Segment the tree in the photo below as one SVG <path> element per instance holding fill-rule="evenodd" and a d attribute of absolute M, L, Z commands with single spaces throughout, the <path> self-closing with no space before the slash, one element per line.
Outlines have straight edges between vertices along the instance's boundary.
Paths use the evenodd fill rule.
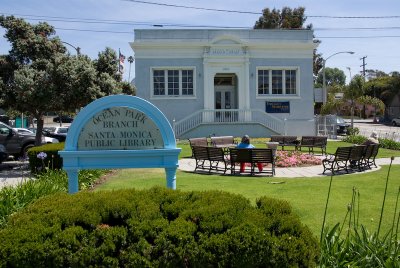
<path fill-rule="evenodd" d="M 346 76 L 345 75 L 343 71 L 337 68 L 331 68 L 327 67 L 326 69 L 325 67 L 325 75 L 326 83 L 327 87 L 334 85 L 345 85 Z M 323 85 L 323 74 L 324 73 L 320 72 L 317 77 L 317 84 Z"/>
<path fill-rule="evenodd" d="M 371 79 L 367 82 L 366 82 L 364 87 L 366 95 L 378 98 L 387 106 L 390 106 L 396 97 L 400 102 L 400 77 L 397 72 L 393 72 L 389 75 L 376 77 Z M 385 112 L 386 119 L 389 115 Z"/>
<path fill-rule="evenodd" d="M 115 94 L 122 94 L 135 95 L 135 90 L 133 86 L 128 83 L 122 81 L 122 76 L 120 72 L 118 72 L 117 63 L 118 64 L 116 51 L 112 49 L 107 47 L 106 49 L 98 54 L 98 59 L 94 61 L 95 68 L 98 74 L 98 83 L 101 87 L 101 91 L 106 95 Z"/>
<path fill-rule="evenodd" d="M 0 67 L 1 87 L 0 97 L 2 107 L 11 108 L 24 113 L 28 113 L 38 119 L 36 143 L 40 143 L 43 124 L 43 117 L 46 112 L 55 111 L 60 112 L 73 112 L 77 109 L 102 96 L 125 92 L 134 92 L 133 87 L 121 81 L 122 77 L 116 73 L 115 64 L 117 60 L 115 52 L 108 52 L 106 56 L 112 55 L 115 59 L 99 59 L 95 65 L 90 58 L 84 55 L 72 56 L 68 52 L 58 37 L 53 37 L 55 33 L 54 28 L 46 23 L 40 23 L 36 25 L 32 25 L 21 19 L 17 19 L 12 16 L 8 17 L 0 16 L 0 25 L 7 30 L 5 36 L 11 44 L 9 55 L 0 56 L 1 69 Z M 108 67 L 107 61 L 113 61 L 114 69 Z"/>
<path fill-rule="evenodd" d="M 350 82 L 350 83 L 345 92 L 344 97 L 349 100 L 350 100 L 351 124 L 352 129 L 353 127 L 354 111 L 355 109 L 356 99 L 364 95 L 363 88 L 364 78 L 360 75 L 355 75 Z"/>
<path fill-rule="evenodd" d="M 276 9 L 271 10 L 268 8 L 263 9 L 263 14 L 255 24 L 253 29 L 312 29 L 312 24 L 310 24 L 305 27 L 304 28 L 304 24 L 307 18 L 304 14 L 305 10 L 304 6 L 292 9 L 288 7 L 283 7 L 282 10 Z M 317 76 L 322 67 L 323 59 L 315 48 L 313 56 L 313 70 L 314 76 Z M 314 40 L 315 43 L 320 43 L 320 40 Z"/>
<path fill-rule="evenodd" d="M 263 9 L 263 14 L 255 24 L 254 29 L 300 29 L 304 28 L 303 25 L 306 20 L 304 13 L 306 8 L 302 7 L 292 9 L 288 7 L 283 7 L 282 10 L 276 9 L 271 10 L 268 8 Z M 308 25 L 307 28 L 311 28 L 311 25 Z"/>
<path fill-rule="evenodd" d="M 313 54 L 313 73 L 314 77 L 318 77 L 318 75 L 323 67 L 323 63 L 324 59 L 322 58 L 322 54 L 317 52 L 317 49 L 314 49 Z"/>

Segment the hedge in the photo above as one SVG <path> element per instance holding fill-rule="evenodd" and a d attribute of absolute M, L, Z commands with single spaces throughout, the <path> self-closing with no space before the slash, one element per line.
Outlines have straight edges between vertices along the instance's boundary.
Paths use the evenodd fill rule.
<path fill-rule="evenodd" d="M 51 143 L 33 147 L 28 151 L 29 165 L 30 169 L 33 174 L 37 173 L 45 169 L 62 169 L 63 163 L 62 159 L 58 153 L 58 151 L 63 150 L 65 143 Z M 38 154 L 42 152 L 46 153 L 47 157 L 43 160 L 38 158 Z"/>
<path fill-rule="evenodd" d="M 258 200 L 255 206 L 251 205 L 249 200 L 241 196 L 219 191 L 197 192 L 183 192 L 160 188 L 153 188 L 149 190 L 125 190 L 98 192 L 81 192 L 71 195 L 61 193 L 40 199 L 21 212 L 14 215 L 10 218 L 6 227 L 0 230 L 0 267 L 92 267 L 96 266 L 109 267 L 315 267 L 319 256 L 318 242 L 307 227 L 303 226 L 287 202 L 263 197 Z"/>

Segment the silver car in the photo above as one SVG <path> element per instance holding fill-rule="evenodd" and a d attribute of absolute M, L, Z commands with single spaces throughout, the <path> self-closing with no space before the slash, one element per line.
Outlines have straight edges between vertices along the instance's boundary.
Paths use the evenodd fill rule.
<path fill-rule="evenodd" d="M 392 119 L 392 125 L 395 126 L 400 126 L 400 117 L 399 117 Z"/>

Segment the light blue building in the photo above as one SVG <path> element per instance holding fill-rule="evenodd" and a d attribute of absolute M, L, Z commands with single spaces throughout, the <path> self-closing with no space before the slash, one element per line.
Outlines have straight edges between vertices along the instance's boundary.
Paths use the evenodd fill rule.
<path fill-rule="evenodd" d="M 228 135 L 239 136 L 247 134 L 253 137 L 267 137 L 274 134 L 291 135 L 315 135 L 313 73 L 313 51 L 317 45 L 313 40 L 313 30 L 258 30 L 192 29 L 186 30 L 140 29 L 135 31 L 134 41 L 130 44 L 135 54 L 135 85 L 137 89 L 137 96 L 148 100 L 162 111 L 173 126 L 177 138 L 199 137 L 213 135 Z"/>

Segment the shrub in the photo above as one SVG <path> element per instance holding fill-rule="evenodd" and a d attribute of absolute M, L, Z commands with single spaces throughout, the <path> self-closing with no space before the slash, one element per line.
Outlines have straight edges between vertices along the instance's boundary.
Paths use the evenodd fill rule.
<path fill-rule="evenodd" d="M 50 197 L 42 198 L 19 213 L 10 218 L 8 225 L 0 231 L 0 267 L 6 267 L 12 265 L 21 267 L 66 266 L 79 267 L 96 266 L 169 267 L 262 267 L 314 267 L 319 257 L 317 241 L 308 228 L 302 225 L 297 216 L 292 214 L 290 206 L 285 202 L 267 198 L 258 199 L 256 206 L 252 206 L 248 200 L 241 196 L 218 191 L 198 192 L 183 192 L 160 188 L 153 188 L 149 190 L 124 190 L 101 192 L 80 192 L 73 195 L 57 194 Z"/>
<path fill-rule="evenodd" d="M 352 136 L 357 135 L 358 135 L 360 131 L 359 132 L 359 128 L 355 127 L 352 128 L 350 127 L 349 126 L 347 134 Z"/>
<path fill-rule="evenodd" d="M 400 150 L 400 142 L 397 142 L 393 140 L 385 138 L 379 138 L 379 142 L 380 142 L 382 148 L 390 149 L 395 150 Z"/>
<path fill-rule="evenodd" d="M 4 187 L 0 189 L 0 227 L 5 225 L 9 216 L 25 207 L 29 204 L 42 197 L 56 193 L 68 191 L 68 180 L 66 172 L 62 170 L 48 170 L 37 175 L 36 179 L 29 179 L 13 187 Z M 83 170 L 79 172 L 79 189 L 82 190 L 87 189 L 106 171 L 102 170 Z"/>
<path fill-rule="evenodd" d="M 396 141 L 384 138 L 379 138 L 380 147 L 382 148 L 394 150 L 400 150 L 400 142 L 396 142 Z M 359 135 L 348 135 L 350 136 L 346 136 L 343 140 L 345 142 L 356 144 L 361 144 L 367 140 L 367 138 L 363 136 Z"/>
<path fill-rule="evenodd" d="M 350 135 L 346 136 L 343 140 L 345 142 L 351 143 L 354 144 L 360 144 L 364 143 L 367 139 L 366 137 L 359 135 Z"/>
<path fill-rule="evenodd" d="M 29 163 L 31 173 L 36 173 L 40 171 L 44 170 L 44 168 L 51 169 L 62 169 L 63 164 L 62 159 L 57 152 L 64 149 L 64 143 L 51 143 L 49 144 L 45 144 L 40 146 L 36 146 L 32 148 L 28 151 Z M 46 153 L 47 157 L 43 160 L 37 157 L 37 155 L 42 152 Z"/>

